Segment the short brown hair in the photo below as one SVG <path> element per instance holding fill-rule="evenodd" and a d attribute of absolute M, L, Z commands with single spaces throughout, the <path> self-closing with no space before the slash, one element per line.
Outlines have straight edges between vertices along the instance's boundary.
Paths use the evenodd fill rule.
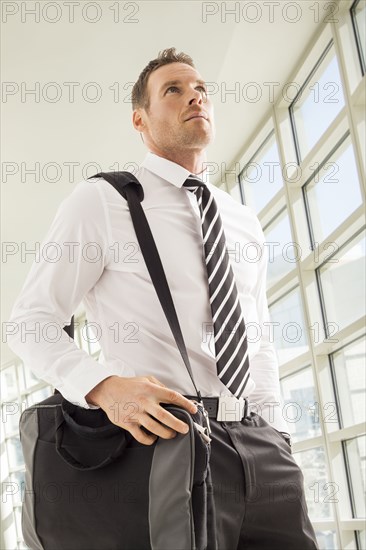
<path fill-rule="evenodd" d="M 150 74 L 162 66 L 175 62 L 184 63 L 194 68 L 194 64 L 192 58 L 188 55 L 182 52 L 176 54 L 176 48 L 172 47 L 159 52 L 158 57 L 155 59 L 150 61 L 140 74 L 132 90 L 132 110 L 141 107 L 147 110 L 149 107 L 149 98 L 147 92 L 147 85 Z"/>

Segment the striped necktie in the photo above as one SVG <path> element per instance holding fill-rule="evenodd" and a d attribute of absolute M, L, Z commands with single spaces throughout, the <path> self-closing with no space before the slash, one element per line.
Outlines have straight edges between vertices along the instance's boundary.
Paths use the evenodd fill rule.
<path fill-rule="evenodd" d="M 245 325 L 233 272 L 228 256 L 226 241 L 221 219 L 215 199 L 205 184 L 197 176 L 190 175 L 183 185 L 187 189 L 195 194 L 199 207 L 206 265 L 208 278 L 210 302 L 214 332 L 215 353 L 218 377 L 236 397 L 240 397 L 243 393 L 249 377 L 248 345 Z"/>

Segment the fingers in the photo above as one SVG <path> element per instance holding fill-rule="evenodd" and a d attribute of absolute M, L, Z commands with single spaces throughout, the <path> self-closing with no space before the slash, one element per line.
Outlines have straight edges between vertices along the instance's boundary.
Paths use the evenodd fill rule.
<path fill-rule="evenodd" d="M 197 407 L 194 402 L 186 398 L 178 392 L 167 388 L 161 391 L 160 394 L 162 397 L 159 401 L 165 403 L 170 403 L 175 404 L 187 410 L 189 413 L 194 414 L 197 412 Z"/>
<path fill-rule="evenodd" d="M 139 420 L 140 425 L 136 425 L 134 426 L 130 424 L 122 426 L 129 431 L 136 440 L 142 444 L 149 445 L 153 444 L 159 436 L 164 439 L 171 439 L 175 437 L 177 433 L 187 434 L 189 430 L 189 426 L 184 422 L 180 420 L 165 410 L 158 406 L 157 405 L 154 415 L 145 414 L 140 417 Z M 149 434 L 144 431 L 144 429 L 149 430 Z"/>
<path fill-rule="evenodd" d="M 162 398 L 158 400 L 159 402 L 175 404 L 185 409 L 189 412 L 193 414 L 197 413 L 197 408 L 195 404 L 190 400 L 186 398 L 180 393 L 169 388 L 159 381 L 158 379 L 151 375 L 145 377 L 151 382 L 158 385 L 166 391 L 157 393 L 156 395 Z"/>
<path fill-rule="evenodd" d="M 133 415 L 126 416 L 117 424 L 131 432 L 136 429 L 134 428 L 142 426 L 154 434 L 163 438 L 168 439 L 176 436 L 176 432 L 186 434 L 189 430 L 187 423 L 179 419 L 157 403 L 145 402 L 139 411 L 137 408 Z"/>
<path fill-rule="evenodd" d="M 153 408 L 151 413 L 153 417 L 170 429 L 179 433 L 184 434 L 188 433 L 189 427 L 186 423 L 180 420 L 172 414 L 160 406 L 158 405 Z M 157 433 L 154 429 L 154 433 Z M 145 423 L 143 424 L 147 427 Z"/>
<path fill-rule="evenodd" d="M 162 383 L 158 380 L 158 379 L 151 375 L 150 375 L 146 377 L 148 378 L 148 380 L 162 387 L 167 387 Z"/>
<path fill-rule="evenodd" d="M 187 423 L 179 419 L 156 403 L 155 405 L 149 408 L 149 412 L 146 411 L 137 415 L 134 419 L 129 422 L 122 422 L 118 425 L 127 430 L 142 444 L 150 445 L 154 443 L 158 437 L 165 439 L 172 439 L 179 433 L 184 435 L 188 433 L 189 427 Z M 141 427 L 152 433 L 147 434 Z"/>
<path fill-rule="evenodd" d="M 157 437 L 157 436 L 152 434 L 148 434 L 142 430 L 138 427 L 134 427 L 136 428 L 129 428 L 129 431 L 134 438 L 140 443 L 146 445 L 151 445 L 156 441 Z"/>
<path fill-rule="evenodd" d="M 176 437 L 176 430 L 170 428 L 166 423 L 162 424 L 155 418 L 149 415 L 144 415 L 142 422 L 142 426 L 154 434 L 165 439 L 170 439 Z M 183 423 L 184 434 L 188 431 L 188 426 Z"/>
<path fill-rule="evenodd" d="M 189 427 L 186 423 L 175 416 L 159 405 L 161 403 L 174 404 L 187 410 L 189 413 L 194 414 L 197 412 L 197 406 L 190 400 L 186 398 L 178 392 L 170 389 L 159 383 L 159 384 L 163 389 L 156 392 L 156 397 L 160 402 L 156 404 L 150 403 L 145 403 L 145 412 L 152 416 L 145 416 L 139 418 L 139 422 L 145 427 L 155 434 L 166 439 L 173 437 L 172 431 L 184 434 L 188 433 Z"/>
<path fill-rule="evenodd" d="M 141 444 L 150 445 L 154 443 L 158 437 L 169 439 L 175 437 L 177 433 L 186 434 L 189 430 L 189 426 L 162 407 L 160 403 L 173 404 L 186 410 L 191 414 L 197 413 L 197 407 L 194 402 L 186 398 L 178 392 L 167 387 L 153 376 L 149 376 L 128 378 L 116 377 L 113 386 L 113 392 L 108 393 L 108 401 L 103 402 L 102 406 L 109 418 L 113 423 L 130 432 L 133 437 Z M 145 429 L 151 433 L 145 433 Z M 134 410 L 130 411 L 131 405 Z"/>
<path fill-rule="evenodd" d="M 169 428 L 153 418 L 149 414 L 145 414 L 139 419 L 140 424 L 133 426 L 129 424 L 123 427 L 128 430 L 137 441 L 146 445 L 150 445 L 154 443 L 158 437 L 165 439 L 173 439 L 176 435 L 176 431 Z M 188 426 L 184 423 L 180 423 L 183 427 L 183 433 L 188 432 Z M 145 433 L 145 429 L 152 433 Z M 176 418 L 172 416 L 173 419 Z"/>

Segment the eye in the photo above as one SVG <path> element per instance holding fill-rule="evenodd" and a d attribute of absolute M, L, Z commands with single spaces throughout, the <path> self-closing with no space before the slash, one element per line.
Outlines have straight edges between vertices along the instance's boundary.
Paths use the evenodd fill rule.
<path fill-rule="evenodd" d="M 167 88 L 166 93 L 168 93 L 170 91 L 174 91 L 174 94 L 177 90 L 179 93 L 179 88 L 175 86 L 171 86 Z"/>

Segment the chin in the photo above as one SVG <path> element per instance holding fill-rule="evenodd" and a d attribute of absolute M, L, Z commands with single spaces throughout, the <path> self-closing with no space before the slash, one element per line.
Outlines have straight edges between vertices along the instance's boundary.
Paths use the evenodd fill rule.
<path fill-rule="evenodd" d="M 205 134 L 201 136 L 194 135 L 190 141 L 191 146 L 194 147 L 205 147 L 207 146 L 213 141 L 214 137 L 212 134 Z"/>

